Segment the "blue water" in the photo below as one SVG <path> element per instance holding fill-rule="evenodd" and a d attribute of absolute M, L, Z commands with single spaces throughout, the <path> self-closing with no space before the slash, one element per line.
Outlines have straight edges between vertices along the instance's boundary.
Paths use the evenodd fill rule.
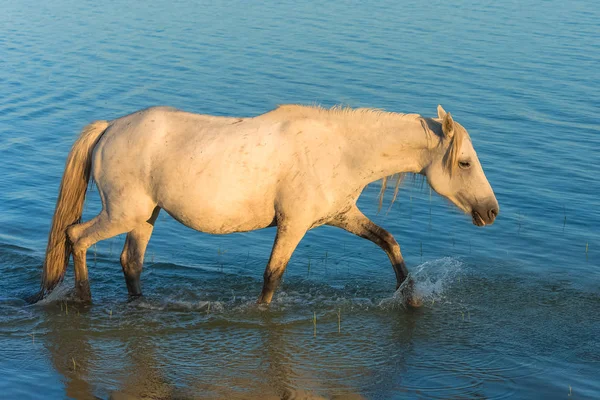
<path fill-rule="evenodd" d="M 264 4 L 175 1 L 89 3 L 59 0 L 51 3 L 3 1 L 0 14 L 0 393 L 7 398 L 331 398 L 600 398 L 600 249 L 600 68 L 600 12 L 593 1 L 447 2 L 286 2 Z M 198 113 L 241 116 L 258 115 L 284 103 L 363 106 L 433 116 L 439 103 L 467 128 L 500 204 L 500 216 L 492 227 L 478 228 L 420 181 L 408 179 L 391 209 L 391 189 L 381 213 L 377 213 L 378 183 L 369 186 L 358 201 L 362 211 L 396 236 L 425 303 L 421 310 L 405 310 L 394 296 L 394 275 L 384 253 L 373 244 L 327 226 L 308 233 L 291 260 L 281 288 L 268 312 L 255 306 L 275 230 L 219 236 L 196 233 L 161 214 L 149 245 L 143 277 L 144 297 L 129 303 L 118 260 L 124 237 L 102 241 L 88 252 L 93 305 L 70 301 L 72 276 L 44 303 L 30 306 L 22 299 L 37 290 L 49 226 L 66 155 L 81 127 L 96 119 L 112 119 L 151 105 L 167 105 Z M 99 211 L 97 191 L 88 195 L 84 219 Z"/>

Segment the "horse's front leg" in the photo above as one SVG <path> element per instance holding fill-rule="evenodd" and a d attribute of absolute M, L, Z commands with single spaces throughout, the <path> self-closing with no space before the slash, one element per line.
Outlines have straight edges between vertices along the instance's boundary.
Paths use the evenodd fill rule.
<path fill-rule="evenodd" d="M 328 225 L 335 226 L 361 237 L 369 240 L 376 244 L 385 251 L 389 258 L 395 273 L 397 282 L 396 289 L 400 288 L 408 277 L 408 271 L 401 253 L 399 244 L 389 232 L 375 224 L 368 218 L 354 205 L 349 211 L 339 215 L 333 220 L 327 223 Z M 407 304 L 413 306 L 419 306 L 418 300 L 413 295 L 414 283 L 412 280 L 405 283 L 403 293 L 405 299 Z"/>
<path fill-rule="evenodd" d="M 307 231 L 304 227 L 295 226 L 290 224 L 278 224 L 277 232 L 270 258 L 264 273 L 264 282 L 262 292 L 258 299 L 258 303 L 270 304 L 273 295 L 279 284 L 286 267 L 292 255 L 298 244 Z"/>

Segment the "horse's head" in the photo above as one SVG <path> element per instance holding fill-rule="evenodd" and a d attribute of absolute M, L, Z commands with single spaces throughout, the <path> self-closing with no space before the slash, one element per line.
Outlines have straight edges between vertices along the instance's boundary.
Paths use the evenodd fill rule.
<path fill-rule="evenodd" d="M 447 198 L 459 208 L 472 216 L 473 223 L 478 226 L 488 225 L 493 223 L 499 211 L 499 206 L 492 189 L 484 173 L 467 131 L 459 124 L 453 121 L 450 113 L 446 113 L 442 107 L 438 105 L 438 117 L 430 126 L 441 139 L 438 145 L 432 149 L 430 162 L 423 171 L 432 188 L 441 195 Z"/>

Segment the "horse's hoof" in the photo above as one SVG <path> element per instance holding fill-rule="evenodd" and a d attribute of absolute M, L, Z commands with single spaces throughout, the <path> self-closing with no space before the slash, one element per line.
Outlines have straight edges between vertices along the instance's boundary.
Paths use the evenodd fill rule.
<path fill-rule="evenodd" d="M 257 300 L 256 304 L 259 306 L 269 307 L 270 302 L 265 301 L 263 298 L 259 297 Z"/>
<path fill-rule="evenodd" d="M 138 297 L 142 295 L 141 283 L 139 278 L 139 274 L 138 276 L 126 276 L 125 280 L 128 291 L 130 297 Z"/>
<path fill-rule="evenodd" d="M 406 300 L 406 306 L 410 308 L 420 308 L 423 304 L 422 300 L 414 296 Z"/>
<path fill-rule="evenodd" d="M 128 296 L 131 298 L 137 298 L 142 296 L 142 293 L 140 289 L 140 291 L 136 291 L 128 290 Z"/>
<path fill-rule="evenodd" d="M 409 308 L 417 308 L 421 307 L 423 303 L 421 299 L 417 296 L 415 292 L 414 281 L 410 276 L 397 288 L 399 289 L 401 298 L 404 305 Z"/>
<path fill-rule="evenodd" d="M 267 292 L 263 291 L 257 300 L 257 304 L 262 305 L 268 306 L 271 302 L 272 301 L 273 293 L 271 292 Z"/>
<path fill-rule="evenodd" d="M 90 303 L 91 301 L 91 292 L 89 284 L 89 282 L 86 278 L 86 280 L 78 281 L 76 283 L 76 288 L 75 292 L 76 294 L 76 298 L 81 302 Z"/>
<path fill-rule="evenodd" d="M 141 293 L 137 295 L 133 295 L 129 294 L 127 298 L 127 303 L 134 303 L 139 300 L 143 298 L 142 294 Z"/>

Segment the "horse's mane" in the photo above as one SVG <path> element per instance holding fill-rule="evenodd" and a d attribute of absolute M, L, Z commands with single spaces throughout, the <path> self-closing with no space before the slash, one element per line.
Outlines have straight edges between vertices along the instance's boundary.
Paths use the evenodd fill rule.
<path fill-rule="evenodd" d="M 420 119 L 424 130 L 428 137 L 438 137 L 441 145 L 445 139 L 440 124 L 439 129 L 432 129 L 432 122 L 434 122 L 433 126 L 437 126 L 438 120 L 423 117 L 419 114 L 390 112 L 377 108 L 352 108 L 348 106 L 336 105 L 330 108 L 326 108 L 319 105 L 313 105 L 288 104 L 279 106 L 271 112 L 282 112 L 293 118 L 333 117 L 337 116 L 346 118 L 351 117 L 357 118 L 362 122 L 369 118 L 380 122 L 385 120 L 385 117 L 406 118 L 416 120 Z M 449 144 L 443 159 L 443 164 L 446 171 L 450 174 L 454 174 L 458 165 L 458 159 L 460 150 L 465 137 L 468 139 L 468 134 L 464 128 L 455 122 L 454 134 Z M 405 172 L 381 178 L 382 186 L 378 197 L 379 201 L 378 211 L 382 209 L 384 195 L 387 187 L 388 181 L 395 178 L 396 179 L 393 197 L 390 204 L 390 209 L 397 197 L 400 185 L 406 176 Z"/>
<path fill-rule="evenodd" d="M 326 108 L 319 105 L 311 105 L 287 104 L 285 105 L 280 105 L 273 111 L 278 112 L 284 112 L 293 117 L 304 118 L 311 117 L 326 116 L 330 117 L 334 116 L 367 118 L 370 117 L 377 119 L 387 116 L 416 119 L 422 116 L 418 114 L 410 114 L 391 112 L 376 108 L 352 108 L 348 106 L 340 105 L 335 105 L 330 108 Z"/>

